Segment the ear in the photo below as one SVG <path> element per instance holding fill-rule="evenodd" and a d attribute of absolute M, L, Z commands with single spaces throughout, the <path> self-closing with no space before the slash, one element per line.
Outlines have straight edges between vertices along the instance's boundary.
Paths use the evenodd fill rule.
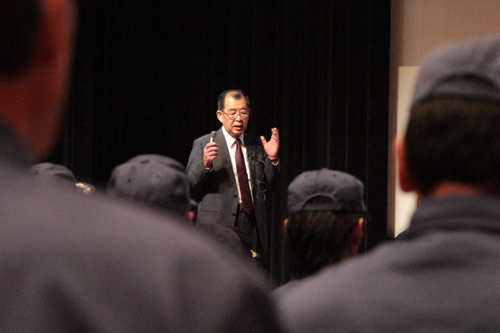
<path fill-rule="evenodd" d="M 359 247 L 361 243 L 361 241 L 364 236 L 364 220 L 361 216 L 358 221 L 358 223 L 354 228 L 352 233 L 351 242 L 352 243 L 357 247 Z"/>
<path fill-rule="evenodd" d="M 288 218 L 285 218 L 283 224 L 283 233 L 285 238 L 288 238 L 287 234 L 287 230 Z"/>
<path fill-rule="evenodd" d="M 194 222 L 195 213 L 193 211 L 189 211 L 185 214 L 185 218 L 191 223 L 195 223 Z"/>
<path fill-rule="evenodd" d="M 395 161 L 397 161 L 397 175 L 399 179 L 401 189 L 406 192 L 416 191 L 416 188 L 408 170 L 406 159 L 406 153 L 405 142 L 404 138 L 395 138 L 393 142 L 393 154 L 395 154 Z"/>
<path fill-rule="evenodd" d="M 218 110 L 217 109 L 216 114 L 218 119 L 222 124 L 223 122 L 222 116 L 223 117 L 222 111 Z"/>
<path fill-rule="evenodd" d="M 349 255 L 354 257 L 357 253 L 362 240 L 364 236 L 364 218 L 360 217 L 356 226 L 353 228 L 351 236 L 351 241 L 349 249 Z"/>

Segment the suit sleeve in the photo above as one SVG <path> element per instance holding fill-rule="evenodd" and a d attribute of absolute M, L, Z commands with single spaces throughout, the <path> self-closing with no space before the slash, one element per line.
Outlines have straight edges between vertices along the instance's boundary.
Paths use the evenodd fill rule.
<path fill-rule="evenodd" d="M 187 166 L 187 171 L 190 181 L 190 194 L 193 199 L 199 202 L 203 196 L 203 190 L 204 186 L 207 181 L 210 170 L 206 169 L 203 163 L 203 150 L 205 145 L 201 139 L 198 139 L 193 142 L 193 146 L 189 158 Z"/>
<path fill-rule="evenodd" d="M 278 165 L 274 166 L 266 154 L 265 163 L 265 169 L 264 171 L 266 179 L 266 182 L 272 192 L 274 192 L 276 189 L 278 185 L 280 178 L 280 167 L 281 163 L 278 163 Z"/>

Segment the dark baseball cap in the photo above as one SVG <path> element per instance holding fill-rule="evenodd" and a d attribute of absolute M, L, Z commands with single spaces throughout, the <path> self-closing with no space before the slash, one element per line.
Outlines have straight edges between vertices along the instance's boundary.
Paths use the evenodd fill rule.
<path fill-rule="evenodd" d="M 107 185 L 107 193 L 117 196 L 152 205 L 175 212 L 181 215 L 185 215 L 190 209 L 189 184 L 189 179 L 184 166 L 179 162 L 171 158 L 159 155 L 150 154 L 148 155 L 139 155 L 120 165 L 114 168 L 110 179 Z"/>
<path fill-rule="evenodd" d="M 500 35 L 489 35 L 463 42 L 449 44 L 438 48 L 427 57 L 420 70 L 414 92 L 412 106 L 433 98 L 444 97 L 456 97 L 496 103 L 500 103 Z"/>
<path fill-rule="evenodd" d="M 370 215 L 364 203 L 364 185 L 360 180 L 353 176 L 344 172 L 322 168 L 324 169 L 303 172 L 294 179 L 290 184 L 288 188 L 288 213 L 292 214 L 304 211 L 323 211 L 327 210 L 338 211 L 343 211 L 351 213 L 358 213 L 363 214 L 366 220 L 370 220 Z M 331 202 L 317 203 L 308 201 L 317 197 L 325 197 L 331 199 Z"/>
<path fill-rule="evenodd" d="M 76 181 L 75 177 L 72 171 L 65 166 L 48 162 L 43 162 L 45 163 L 40 163 L 36 164 L 31 167 L 31 173 L 36 176 L 43 177 L 46 179 L 50 179 L 63 180 L 74 185 Z"/>

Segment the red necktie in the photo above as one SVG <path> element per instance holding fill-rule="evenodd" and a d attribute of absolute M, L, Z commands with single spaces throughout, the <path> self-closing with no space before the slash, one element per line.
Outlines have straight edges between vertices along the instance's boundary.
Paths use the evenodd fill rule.
<path fill-rule="evenodd" d="M 244 211 L 249 215 L 253 209 L 253 203 L 249 185 L 247 173 L 243 155 L 241 148 L 241 143 L 240 139 L 236 139 L 236 145 L 235 157 L 239 186 L 241 194 L 241 204 Z"/>

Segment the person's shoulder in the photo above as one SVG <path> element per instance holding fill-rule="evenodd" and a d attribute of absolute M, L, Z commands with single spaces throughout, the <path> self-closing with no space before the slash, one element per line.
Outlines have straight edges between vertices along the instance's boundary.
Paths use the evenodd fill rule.
<path fill-rule="evenodd" d="M 115 243 L 111 245 L 106 240 L 99 244 L 94 240 L 95 244 L 104 248 L 108 247 L 113 251 L 120 252 L 126 247 L 146 249 L 153 256 L 170 259 L 183 257 L 187 258 L 192 256 L 203 257 L 208 261 L 218 262 L 220 255 L 206 239 L 193 231 L 194 227 L 187 224 L 186 220 L 170 212 L 156 209 L 118 198 L 112 198 L 102 193 L 88 196 L 61 188 L 46 192 L 43 201 L 45 220 L 52 219 L 56 225 L 58 220 L 64 224 L 71 224 L 78 232 L 81 238 L 93 237 L 97 234 L 108 234 Z M 70 234 L 76 233 L 71 230 Z"/>
<path fill-rule="evenodd" d="M 284 297 L 299 284 L 301 280 L 292 280 L 272 290 L 271 294 L 274 298 L 279 299 Z"/>
<path fill-rule="evenodd" d="M 346 320 L 351 317 L 350 313 L 353 303 L 349 296 L 356 294 L 356 289 L 347 281 L 339 277 L 338 267 L 327 267 L 314 275 L 302 279 L 290 285 L 286 284 L 272 292 L 272 297 L 276 301 L 281 318 L 286 328 L 291 332 L 302 332 L 325 331 L 326 327 L 340 327 L 338 321 Z"/>
<path fill-rule="evenodd" d="M 294 329 L 310 331 L 314 328 L 320 330 L 327 326 L 334 327 L 348 327 L 350 320 L 359 319 L 360 314 L 372 303 L 360 300 L 370 296 L 370 302 L 377 302 L 379 294 L 390 289 L 389 285 L 395 281 L 391 276 L 391 265 L 400 259 L 396 258 L 402 250 L 393 243 L 378 246 L 370 252 L 326 267 L 319 272 L 309 277 L 303 279 L 298 283 L 284 292 L 276 293 L 275 297 L 279 310 L 288 326 Z M 336 316 L 331 316 L 327 313 L 336 313 Z"/>
<path fill-rule="evenodd" d="M 120 304 L 146 304 L 135 310 L 141 318 L 148 318 L 147 312 L 153 308 L 157 316 L 140 323 L 131 318 L 125 325 L 154 324 L 179 330 L 195 331 L 201 327 L 219 329 L 226 327 L 238 327 L 238 319 L 224 314 L 235 314 L 248 320 L 253 319 L 258 306 L 269 313 L 261 318 L 267 323 L 255 323 L 256 330 L 275 327 L 273 305 L 268 297 L 263 272 L 246 270 L 240 262 L 182 220 L 170 214 L 144 208 L 125 201 L 109 198 L 99 193 L 89 196 L 64 188 L 47 187 L 39 188 L 39 182 L 28 174 L 3 172 L 0 178 L 4 185 L 0 190 L 0 207 L 2 211 L 0 241 L 10 260 L 2 261 L 2 270 L 16 269 L 21 278 L 36 273 L 40 281 L 35 287 L 41 294 L 46 286 L 65 284 L 65 291 L 88 290 L 88 298 L 97 297 L 110 308 L 122 309 Z M 25 303 L 36 302 L 36 292 L 26 298 Z M 125 286 L 118 296 L 116 286 Z M 230 298 L 219 296 L 228 293 Z"/>
<path fill-rule="evenodd" d="M 0 209 L 9 214 L 3 214 L 2 225 L 20 231 L 24 230 L 25 235 L 45 241 L 58 238 L 65 240 L 77 238 L 72 247 L 85 246 L 85 239 L 94 238 L 91 242 L 97 245 L 101 239 L 95 237 L 98 233 L 109 235 L 113 240 L 113 245 L 105 240 L 98 246 L 111 247 L 128 242 L 135 238 L 144 240 L 143 245 L 152 243 L 156 240 L 169 240 L 169 242 L 162 241 L 164 247 L 173 247 L 171 242 L 180 237 L 184 238 L 185 242 L 200 243 L 196 236 L 190 234 L 185 221 L 173 214 L 165 213 L 130 202 L 107 196 L 103 193 L 96 193 L 92 195 L 86 195 L 70 187 L 58 186 L 44 182 L 28 173 L 29 169 L 23 170 L 5 165 L 0 161 L 2 169 L 0 180 L 4 185 L 0 189 L 0 196 L 6 199 L 0 201 Z M 178 248 L 185 247 L 179 243 Z"/>
<path fill-rule="evenodd" d="M 340 262 L 335 264 L 328 265 L 315 274 L 302 279 L 286 294 L 285 298 L 289 296 L 299 298 L 303 296 L 307 298 L 314 298 L 310 293 L 318 293 L 318 297 L 328 299 L 327 293 L 333 293 L 338 297 L 344 293 L 348 296 L 352 292 L 348 288 L 359 283 L 365 284 L 364 280 L 371 281 L 370 275 L 378 272 L 384 272 L 393 260 L 400 250 L 394 247 L 395 243 L 382 244 L 373 249 L 368 253 L 359 255 Z"/>

